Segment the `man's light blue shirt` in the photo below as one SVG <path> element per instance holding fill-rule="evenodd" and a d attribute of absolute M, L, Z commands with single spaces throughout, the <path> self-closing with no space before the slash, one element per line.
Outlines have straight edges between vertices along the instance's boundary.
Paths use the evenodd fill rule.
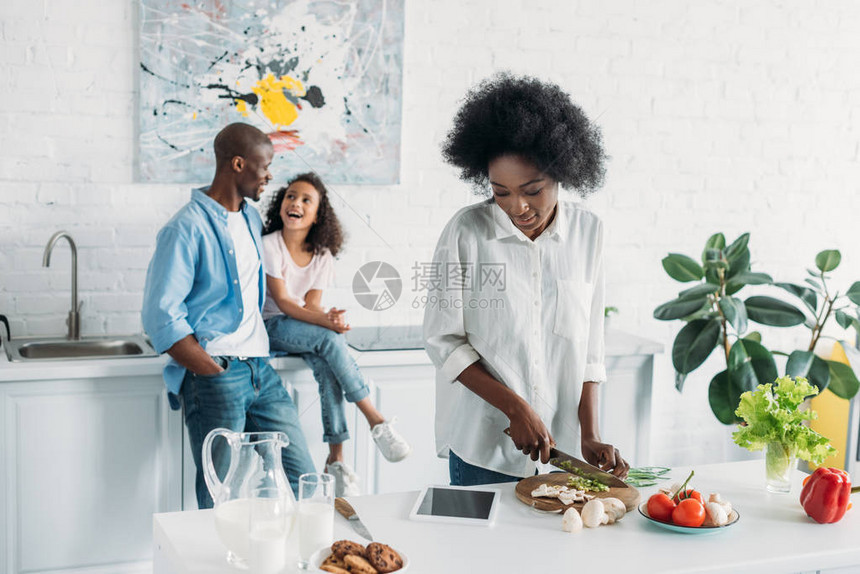
<path fill-rule="evenodd" d="M 204 349 L 209 341 L 219 336 L 231 333 L 237 329 L 242 319 L 242 298 L 233 242 L 228 229 L 228 210 L 206 194 L 208 187 L 192 190 L 191 201 L 178 211 L 158 233 L 155 252 L 148 268 L 144 293 L 142 313 L 143 326 L 158 353 L 163 353 L 184 337 L 193 334 Z M 172 409 L 179 409 L 178 395 L 186 369 L 171 358 L 163 372 Z M 244 200 L 240 208 L 250 229 L 259 257 L 262 251 L 261 237 L 262 221 L 258 212 Z M 259 282 L 259 313 L 265 300 L 264 275 L 261 264 Z"/>

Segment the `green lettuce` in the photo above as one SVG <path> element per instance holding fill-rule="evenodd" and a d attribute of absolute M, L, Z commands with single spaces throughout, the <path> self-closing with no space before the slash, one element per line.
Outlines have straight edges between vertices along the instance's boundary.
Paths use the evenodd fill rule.
<path fill-rule="evenodd" d="M 838 452 L 829 444 L 829 439 L 806 426 L 803 422 L 815 419 L 817 415 L 810 409 L 798 410 L 805 398 L 818 394 L 818 389 L 801 376 L 794 380 L 788 376 L 776 379 L 775 383 L 760 384 L 755 391 L 743 393 L 735 414 L 745 421 L 732 436 L 735 443 L 751 451 L 763 450 L 768 443 L 779 443 L 788 451 L 794 453 L 796 457 L 819 465 L 829 456 Z"/>

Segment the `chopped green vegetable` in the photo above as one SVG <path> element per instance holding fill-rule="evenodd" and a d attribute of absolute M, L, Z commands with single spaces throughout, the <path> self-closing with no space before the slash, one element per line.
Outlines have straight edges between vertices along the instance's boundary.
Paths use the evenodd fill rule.
<path fill-rule="evenodd" d="M 549 461 L 549 463 L 574 475 L 568 478 L 568 486 L 579 490 L 599 492 L 604 492 L 610 489 L 608 485 L 598 480 L 588 477 L 584 471 L 574 466 L 567 460 L 562 461 L 554 458 Z"/>
<path fill-rule="evenodd" d="M 798 458 L 820 465 L 826 457 L 836 453 L 836 449 L 831 446 L 828 439 L 803 424 L 804 421 L 816 419 L 817 415 L 811 409 L 799 410 L 798 408 L 805 398 L 818 394 L 818 389 L 801 376 L 794 380 L 788 376 L 777 378 L 774 384 L 761 384 L 752 392 L 748 391 L 743 393 L 735 414 L 743 419 L 746 424 L 733 433 L 733 439 L 736 444 L 752 451 L 764 449 L 768 443 L 781 443 L 787 451 L 793 451 Z"/>
<path fill-rule="evenodd" d="M 655 467 L 650 466 L 646 467 L 631 468 L 625 481 L 628 484 L 635 487 L 647 487 L 656 485 L 661 480 L 666 480 L 670 477 L 666 476 L 672 469 L 665 467 Z"/>

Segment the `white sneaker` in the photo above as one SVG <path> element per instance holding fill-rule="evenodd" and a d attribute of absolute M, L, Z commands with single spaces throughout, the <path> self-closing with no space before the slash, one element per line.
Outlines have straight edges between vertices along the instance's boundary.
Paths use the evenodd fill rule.
<path fill-rule="evenodd" d="M 359 496 L 361 493 L 358 485 L 359 477 L 349 465 L 341 461 L 337 461 L 325 465 L 325 472 L 335 477 L 335 497 L 354 496 Z"/>
<path fill-rule="evenodd" d="M 371 435 L 382 455 L 390 462 L 398 462 L 406 458 L 411 451 L 411 447 L 400 434 L 395 431 L 392 425 L 396 422 L 396 418 L 378 424 L 371 429 Z"/>

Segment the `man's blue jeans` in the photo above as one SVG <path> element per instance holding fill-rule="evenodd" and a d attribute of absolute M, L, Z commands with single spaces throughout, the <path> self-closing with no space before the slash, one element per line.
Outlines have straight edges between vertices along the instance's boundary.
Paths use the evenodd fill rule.
<path fill-rule="evenodd" d="M 279 315 L 267 319 L 265 323 L 269 336 L 271 349 L 301 356 L 311 368 L 319 388 L 321 412 L 324 432 L 323 441 L 327 443 L 339 444 L 345 442 L 349 437 L 343 399 L 354 403 L 369 396 L 369 390 L 357 365 L 349 353 L 345 339 L 342 335 L 324 327 L 297 320 L 285 315 Z"/>
<path fill-rule="evenodd" d="M 449 470 L 450 484 L 454 486 L 469 486 L 498 483 L 507 482 L 516 482 L 522 479 L 522 477 L 508 475 L 473 465 L 464 461 L 451 450 L 449 453 Z"/>
<path fill-rule="evenodd" d="M 239 432 L 256 432 L 279 431 L 288 435 L 289 446 L 282 451 L 282 463 L 294 494 L 298 496 L 298 479 L 301 474 L 315 471 L 300 424 L 296 407 L 278 375 L 270 365 L 267 358 L 255 358 L 215 357 L 226 370 L 216 375 L 208 376 L 187 372 L 180 391 L 190 443 L 196 467 L 196 491 L 199 509 L 213 508 L 213 501 L 205 483 L 202 467 L 202 445 L 207 433 L 216 428 L 225 428 Z"/>

